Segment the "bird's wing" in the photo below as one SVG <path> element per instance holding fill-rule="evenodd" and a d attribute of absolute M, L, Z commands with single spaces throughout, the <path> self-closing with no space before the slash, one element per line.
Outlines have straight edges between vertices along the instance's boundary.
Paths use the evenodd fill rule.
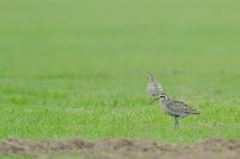
<path fill-rule="evenodd" d="M 192 108 L 188 106 L 188 105 L 181 101 L 173 101 L 173 105 L 176 107 L 179 107 L 179 109 L 178 109 L 180 112 L 187 113 L 199 114 L 200 112 L 195 109 Z"/>
<path fill-rule="evenodd" d="M 157 82 L 155 82 L 153 83 L 156 89 L 160 91 L 162 91 L 163 90 L 162 85 Z"/>
<path fill-rule="evenodd" d="M 190 113 L 191 111 L 191 109 L 188 105 L 181 101 L 173 101 L 173 103 L 174 107 L 178 110 L 177 111 L 185 113 Z"/>

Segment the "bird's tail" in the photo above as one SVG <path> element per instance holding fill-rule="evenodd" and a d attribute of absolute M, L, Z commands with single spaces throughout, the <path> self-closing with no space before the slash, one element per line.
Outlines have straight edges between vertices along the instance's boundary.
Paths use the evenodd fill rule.
<path fill-rule="evenodd" d="M 201 115 L 201 112 L 196 110 L 191 110 L 191 114 Z"/>

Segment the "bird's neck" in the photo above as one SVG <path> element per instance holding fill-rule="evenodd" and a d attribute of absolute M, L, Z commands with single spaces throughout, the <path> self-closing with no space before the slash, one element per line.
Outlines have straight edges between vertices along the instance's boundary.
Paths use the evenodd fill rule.
<path fill-rule="evenodd" d="M 152 76 L 149 80 L 149 82 L 154 82 L 155 81 L 153 77 Z"/>
<path fill-rule="evenodd" d="M 161 106 L 171 104 L 172 102 L 172 100 L 165 100 L 161 102 Z M 164 104 L 163 105 L 163 103 L 164 103 Z"/>

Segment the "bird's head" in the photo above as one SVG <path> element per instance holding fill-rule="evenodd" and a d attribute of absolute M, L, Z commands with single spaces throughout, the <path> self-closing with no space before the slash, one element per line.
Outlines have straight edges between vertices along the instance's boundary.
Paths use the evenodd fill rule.
<path fill-rule="evenodd" d="M 148 74 L 147 76 L 149 81 L 153 81 L 154 79 L 153 75 L 152 74 Z"/>
<path fill-rule="evenodd" d="M 158 96 L 159 97 L 154 100 L 166 101 L 164 100 L 169 100 L 169 98 L 167 94 L 162 94 Z"/>

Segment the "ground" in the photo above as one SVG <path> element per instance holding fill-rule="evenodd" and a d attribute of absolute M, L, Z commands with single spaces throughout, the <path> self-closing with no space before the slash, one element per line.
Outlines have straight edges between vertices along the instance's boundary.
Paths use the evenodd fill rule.
<path fill-rule="evenodd" d="M 80 138 L 73 139 L 67 140 L 51 139 L 47 139 L 39 141 L 28 140 L 9 137 L 0 143 L 0 148 L 2 151 L 1 153 L 5 155 L 15 155 L 35 157 L 48 159 L 57 158 L 86 158 L 97 159 L 101 158 L 118 159 L 122 158 L 126 159 L 137 158 L 157 158 L 172 159 L 176 157 L 180 159 L 191 158 L 200 159 L 204 158 L 221 159 L 230 159 L 239 158 L 240 152 L 240 143 L 233 139 L 224 139 L 220 137 L 211 137 L 204 141 L 199 142 L 191 145 L 182 144 L 178 144 L 160 143 L 150 139 L 144 139 L 108 138 L 101 139 L 89 141 L 84 140 Z"/>

